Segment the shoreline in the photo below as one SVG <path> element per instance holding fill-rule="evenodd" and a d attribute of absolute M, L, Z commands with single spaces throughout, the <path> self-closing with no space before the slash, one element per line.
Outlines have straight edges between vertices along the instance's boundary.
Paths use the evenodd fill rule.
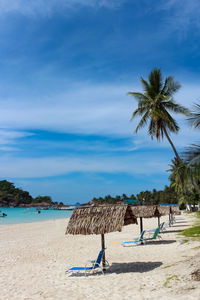
<path fill-rule="evenodd" d="M 0 229 L 2 225 L 3 227 L 7 226 L 12 226 L 17 225 L 15 226 L 19 225 L 30 224 L 28 225 L 33 224 L 42 223 L 42 224 L 46 222 L 47 223 L 52 221 L 53 222 L 59 220 L 63 221 L 64 220 L 66 221 L 67 220 L 71 217 L 69 216 L 70 217 L 61 218 L 57 218 L 53 219 L 53 218 L 46 220 L 48 219 L 44 220 L 46 219 L 43 220 L 35 221 L 16 223 L 9 223 L 1 224 L 0 222 Z"/>

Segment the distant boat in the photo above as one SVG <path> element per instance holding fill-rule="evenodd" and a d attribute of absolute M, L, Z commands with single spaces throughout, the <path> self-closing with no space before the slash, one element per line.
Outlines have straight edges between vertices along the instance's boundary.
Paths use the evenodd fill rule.
<path fill-rule="evenodd" d="M 56 210 L 63 210 L 70 211 L 74 210 L 75 206 L 64 206 L 56 208 Z"/>

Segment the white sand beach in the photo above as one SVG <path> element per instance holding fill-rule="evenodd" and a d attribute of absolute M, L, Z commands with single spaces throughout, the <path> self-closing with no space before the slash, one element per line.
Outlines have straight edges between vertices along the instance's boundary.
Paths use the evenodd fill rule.
<path fill-rule="evenodd" d="M 200 286 L 199 281 L 194 281 L 191 277 L 191 273 L 200 267 L 200 243 L 196 241 L 184 242 L 184 237 L 177 235 L 179 231 L 188 227 L 194 222 L 194 216 L 185 214 L 176 217 L 177 222 L 162 235 L 162 241 L 148 242 L 146 245 L 126 248 L 122 247 L 121 243 L 139 235 L 139 225 L 129 225 L 124 227 L 122 232 L 109 233 L 105 235 L 106 248 L 106 257 L 111 266 L 105 276 L 100 273 L 87 276 L 66 276 L 65 271 L 68 267 L 77 266 L 84 266 L 87 259 L 95 259 L 100 249 L 101 243 L 100 235 L 85 236 L 81 235 L 64 235 L 68 220 L 58 220 L 35 223 L 0 226 L 0 300 L 26 300 L 47 299 L 51 300 L 74 299 L 107 299 L 111 300 L 134 299 L 200 299 Z M 149 229 L 157 227 L 157 218 L 144 219 L 144 229 Z M 167 220 L 167 217 L 162 217 L 161 222 Z"/>

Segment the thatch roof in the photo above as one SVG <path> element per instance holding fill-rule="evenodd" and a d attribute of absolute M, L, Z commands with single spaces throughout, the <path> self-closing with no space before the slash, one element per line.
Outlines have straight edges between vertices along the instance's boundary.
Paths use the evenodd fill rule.
<path fill-rule="evenodd" d="M 178 214 L 180 212 L 179 208 L 180 207 L 176 205 L 172 205 L 170 208 L 171 213 Z"/>
<path fill-rule="evenodd" d="M 138 218 L 140 217 L 145 218 L 149 218 L 157 216 L 156 211 L 157 213 L 156 206 L 152 205 L 147 205 L 149 206 L 131 206 L 131 208 L 133 215 L 136 215 L 134 216 Z"/>
<path fill-rule="evenodd" d="M 126 205 L 99 205 L 101 206 L 83 207 L 76 207 L 74 210 L 72 215 L 70 219 L 66 230 L 66 234 L 82 234 L 86 235 L 93 234 L 103 234 L 116 231 L 121 231 L 123 226 L 125 225 L 137 223 L 137 219 L 133 214 L 130 206 Z"/>
<path fill-rule="evenodd" d="M 160 214 L 160 216 L 169 215 L 170 213 L 170 206 L 168 205 L 160 205 L 159 207 L 158 205 L 158 210 Z"/>
<path fill-rule="evenodd" d="M 167 215 L 170 213 L 170 206 L 168 205 L 164 206 L 156 205 L 146 205 L 142 206 L 131 206 L 132 213 L 138 218 L 138 217 L 147 218 L 158 217 L 162 216 Z"/>

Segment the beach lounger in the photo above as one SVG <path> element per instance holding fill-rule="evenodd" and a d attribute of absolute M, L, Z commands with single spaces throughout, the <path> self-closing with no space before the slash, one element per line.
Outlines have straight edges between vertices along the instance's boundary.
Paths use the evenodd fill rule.
<path fill-rule="evenodd" d="M 154 240 L 158 238 L 161 239 L 161 236 L 159 235 L 160 229 L 160 227 L 157 227 L 156 229 L 151 232 L 152 231 L 145 231 L 145 233 L 152 233 L 154 234 L 150 237 L 146 237 L 146 239 L 144 235 L 142 242 L 143 240 L 143 244 L 144 243 L 148 241 Z"/>
<path fill-rule="evenodd" d="M 161 233 L 165 230 L 166 230 L 167 227 L 168 229 L 169 225 L 170 227 L 169 222 L 163 222 L 161 225 L 163 226 L 160 226 L 160 233 Z"/>
<path fill-rule="evenodd" d="M 143 237 L 145 233 L 145 231 L 143 231 L 140 236 L 141 237 L 135 238 L 132 240 L 123 242 L 122 245 L 122 246 L 127 247 L 141 244 L 143 240 Z"/>
<path fill-rule="evenodd" d="M 68 274 L 68 275 L 73 273 L 74 272 L 85 272 L 85 274 L 94 272 L 96 269 L 100 269 L 100 270 L 104 275 L 103 267 L 99 264 L 101 264 L 101 262 L 105 249 L 102 249 L 99 253 L 99 254 L 96 260 L 88 260 L 85 266 L 86 267 L 73 267 L 65 271 L 67 272 L 64 273 Z M 104 268 L 108 268 L 109 266 L 108 262 L 106 260 L 106 266 L 104 266 Z M 91 264 L 90 265 L 90 266 L 87 265 Z"/>
<path fill-rule="evenodd" d="M 161 233 L 169 227 L 170 227 L 174 224 L 173 221 L 168 221 L 170 222 L 163 222 L 160 227 L 160 233 Z"/>
<path fill-rule="evenodd" d="M 161 233 L 165 228 L 169 226 L 167 223 L 163 222 L 162 222 L 159 227 L 160 229 L 159 233 Z M 148 233 L 154 233 L 156 231 L 156 227 L 155 229 L 145 230 L 147 234 Z"/>

